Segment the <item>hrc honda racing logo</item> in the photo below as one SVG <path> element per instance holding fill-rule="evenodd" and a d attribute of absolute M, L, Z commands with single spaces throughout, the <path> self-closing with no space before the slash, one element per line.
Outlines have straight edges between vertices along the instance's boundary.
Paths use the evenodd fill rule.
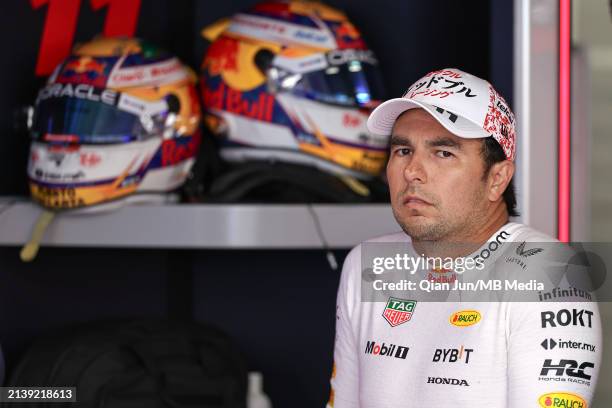
<path fill-rule="evenodd" d="M 370 354 L 370 355 L 391 357 L 401 359 L 406 359 L 409 349 L 408 347 L 385 343 L 379 344 L 374 341 L 367 341 L 365 350 L 365 354 Z"/>
<path fill-rule="evenodd" d="M 584 362 L 580 363 L 574 360 L 561 359 L 558 364 L 554 364 L 552 359 L 546 359 L 543 364 L 540 374 L 539 380 L 549 382 L 571 382 L 588 386 L 590 386 L 591 374 L 586 370 L 595 367 L 594 363 L 588 362 Z"/>

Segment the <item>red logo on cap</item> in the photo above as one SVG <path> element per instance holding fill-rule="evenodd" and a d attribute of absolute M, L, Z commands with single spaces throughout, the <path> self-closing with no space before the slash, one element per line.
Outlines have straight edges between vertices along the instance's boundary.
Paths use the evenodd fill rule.
<path fill-rule="evenodd" d="M 489 85 L 489 102 L 488 111 L 483 126 L 484 129 L 493 136 L 503 149 L 507 159 L 514 160 L 515 154 L 515 137 L 514 118 L 505 100 Z"/>

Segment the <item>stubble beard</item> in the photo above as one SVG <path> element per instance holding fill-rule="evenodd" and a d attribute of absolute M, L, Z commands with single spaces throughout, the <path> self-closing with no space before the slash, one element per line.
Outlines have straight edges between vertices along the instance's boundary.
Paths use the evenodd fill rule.
<path fill-rule="evenodd" d="M 438 222 L 432 222 L 428 220 L 425 220 L 421 223 L 408 223 L 399 213 L 394 207 L 393 209 L 393 213 L 396 220 L 406 234 L 410 236 L 413 241 L 440 241 L 454 228 L 445 221 Z"/>
<path fill-rule="evenodd" d="M 482 224 L 485 210 L 482 206 L 483 189 L 476 194 L 472 195 L 473 199 L 467 204 L 470 210 L 467 214 L 460 217 L 449 215 L 448 211 L 442 211 L 442 218 L 438 220 L 423 218 L 423 222 L 410 223 L 405 220 L 395 206 L 391 207 L 396 220 L 406 234 L 410 236 L 413 241 L 430 242 L 453 241 L 459 243 L 460 238 L 454 237 L 468 237 Z M 398 200 L 399 205 L 402 207 L 401 200 Z"/>

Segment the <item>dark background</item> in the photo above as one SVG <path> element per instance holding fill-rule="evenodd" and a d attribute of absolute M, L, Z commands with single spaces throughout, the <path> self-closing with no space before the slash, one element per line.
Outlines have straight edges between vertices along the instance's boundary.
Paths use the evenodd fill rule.
<path fill-rule="evenodd" d="M 36 336 L 68 324 L 110 318 L 149 316 L 189 318 L 215 323 L 232 335 L 246 356 L 250 369 L 264 372 L 265 389 L 275 406 L 301 408 L 323 406 L 329 392 L 328 383 L 333 351 L 335 296 L 340 272 L 330 270 L 323 251 L 179 251 L 155 250 L 44 248 L 32 264 L 21 264 L 17 248 L 0 248 L 0 342 L 4 348 L 9 370 Z M 512 105 L 512 1 L 502 0 L 452 1 L 343 0 L 327 2 L 346 12 L 379 58 L 389 97 L 398 96 L 415 80 L 432 69 L 456 67 L 490 80 Z M 27 135 L 14 129 L 13 111 L 31 102 L 45 79 L 35 77 L 34 71 L 47 5 L 34 11 L 29 0 L 10 0 L 3 3 L 0 19 L 0 47 L 3 51 L 0 80 L 0 195 L 26 195 L 27 191 L 25 174 L 28 144 Z M 197 69 L 207 45 L 198 32 L 207 25 L 256 1 L 184 1 L 142 0 L 136 33 L 170 50 Z M 89 1 L 82 0 L 74 42 L 86 41 L 102 30 L 106 11 L 92 11 Z M 340 263 L 348 251 L 342 250 L 336 253 Z"/>

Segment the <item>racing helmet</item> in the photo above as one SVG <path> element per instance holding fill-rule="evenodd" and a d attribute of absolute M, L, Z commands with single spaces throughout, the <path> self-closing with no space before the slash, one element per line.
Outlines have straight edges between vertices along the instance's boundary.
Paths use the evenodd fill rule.
<path fill-rule="evenodd" d="M 201 114 L 195 82 L 197 77 L 175 57 L 148 43 L 138 39 L 121 37 L 99 37 L 75 48 L 72 54 L 58 65 L 39 94 L 27 121 L 32 139 L 28 167 L 28 173 L 31 195 L 35 201 L 52 210 L 72 209 L 88 207 L 95 209 L 111 207 L 135 197 L 153 199 L 180 186 L 185 180 L 194 161 L 200 141 L 199 123 Z"/>
<path fill-rule="evenodd" d="M 385 97 L 375 55 L 365 44 L 359 32 L 342 12 L 318 2 L 304 1 L 266 1 L 204 29 L 202 35 L 211 41 L 202 63 L 201 90 L 206 124 L 219 138 L 220 154 L 226 160 L 233 163 L 256 160 L 312 167 L 334 175 L 342 175 L 367 180 L 379 175 L 386 162 L 388 137 L 370 134 L 365 127 L 369 112 Z"/>

